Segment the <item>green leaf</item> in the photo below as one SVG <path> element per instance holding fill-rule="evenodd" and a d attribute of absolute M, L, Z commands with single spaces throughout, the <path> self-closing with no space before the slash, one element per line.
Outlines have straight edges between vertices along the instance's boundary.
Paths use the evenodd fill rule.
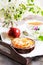
<path fill-rule="evenodd" d="M 18 18 L 22 17 L 21 16 L 21 14 L 18 14 Z"/>
<path fill-rule="evenodd" d="M 35 31 L 35 34 L 39 34 L 39 32 L 37 31 Z"/>
<path fill-rule="evenodd" d="M 43 36 L 39 36 L 38 39 L 38 40 L 43 41 Z"/>
<path fill-rule="evenodd" d="M 41 15 L 43 16 L 43 11 L 41 11 Z"/>
<path fill-rule="evenodd" d="M 17 19 L 17 14 L 15 14 L 14 17 L 14 19 L 18 20 Z"/>
<path fill-rule="evenodd" d="M 30 11 L 34 11 L 34 8 L 32 7 L 28 10 Z"/>
<path fill-rule="evenodd" d="M 34 0 L 31 0 L 31 2 L 34 2 Z"/>
<path fill-rule="evenodd" d="M 22 11 L 20 11 L 20 14 L 22 14 Z"/>
<path fill-rule="evenodd" d="M 35 11 L 33 7 L 32 7 L 28 10 L 31 12 L 35 13 Z"/>
<path fill-rule="evenodd" d="M 23 4 L 18 5 L 23 8 L 22 9 L 26 10 L 26 6 Z"/>
<path fill-rule="evenodd" d="M 21 14 L 14 14 L 14 19 L 17 20 L 20 18 L 21 18 Z"/>
<path fill-rule="evenodd" d="M 27 3 L 34 2 L 34 0 L 27 0 Z"/>
<path fill-rule="evenodd" d="M 8 2 L 11 2 L 11 0 L 8 0 Z"/>
<path fill-rule="evenodd" d="M 39 12 L 40 11 L 37 11 L 37 15 Z"/>
<path fill-rule="evenodd" d="M 11 14 L 7 11 L 5 11 L 4 16 L 5 19 L 11 19 Z"/>
<path fill-rule="evenodd" d="M 27 3 L 30 3 L 31 0 L 27 0 Z"/>
<path fill-rule="evenodd" d="M 28 2 L 27 6 L 34 6 L 34 2 L 33 4 L 29 3 Z"/>

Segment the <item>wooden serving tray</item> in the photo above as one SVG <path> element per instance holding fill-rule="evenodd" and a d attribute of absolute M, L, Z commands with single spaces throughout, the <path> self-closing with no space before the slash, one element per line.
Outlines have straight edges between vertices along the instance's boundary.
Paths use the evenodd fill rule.
<path fill-rule="evenodd" d="M 33 52 L 26 55 L 27 56 L 19 54 L 12 46 L 8 44 L 1 41 L 0 42 L 0 53 L 1 53 L 16 61 L 22 64 L 23 65 L 28 65 L 28 63 L 34 58 L 32 57 L 38 56 L 42 56 L 43 54 L 42 50 L 43 52 L 43 42 L 42 42 L 38 41 L 40 42 L 36 41 L 35 40 L 35 45 L 36 45 L 34 50 L 32 51 Z M 23 21 L 31 20 L 35 20 L 34 19 L 39 21 L 43 21 L 43 17 L 36 15 L 31 15 L 27 16 L 27 18 L 24 18 Z M 1 34 L 2 32 L 0 29 Z M 1 29 L 3 30 L 4 29 L 0 28 Z M 20 25 L 19 22 L 18 24 Z M 21 28 L 22 28 L 22 27 L 21 26 Z"/>
<path fill-rule="evenodd" d="M 16 61 L 23 65 L 28 65 L 32 58 L 26 57 L 26 58 L 20 55 L 12 46 L 1 41 L 0 42 L 0 53 L 5 55 L 14 60 L 15 61 Z"/>

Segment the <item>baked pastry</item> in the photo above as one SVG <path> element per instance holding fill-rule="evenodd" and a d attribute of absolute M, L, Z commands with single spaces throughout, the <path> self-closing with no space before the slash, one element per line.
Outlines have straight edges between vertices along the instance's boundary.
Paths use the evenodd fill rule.
<path fill-rule="evenodd" d="M 42 25 L 43 23 L 41 22 L 30 22 L 27 24 L 32 25 Z"/>
<path fill-rule="evenodd" d="M 33 50 L 35 46 L 35 43 L 32 39 L 28 38 L 14 38 L 12 41 L 12 46 L 20 53 L 27 53 Z"/>

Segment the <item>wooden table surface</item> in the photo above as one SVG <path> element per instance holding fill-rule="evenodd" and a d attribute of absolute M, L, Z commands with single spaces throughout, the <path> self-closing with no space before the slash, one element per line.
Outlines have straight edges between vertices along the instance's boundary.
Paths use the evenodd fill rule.
<path fill-rule="evenodd" d="M 22 65 L 18 63 L 5 56 L 1 54 L 0 55 L 0 65 Z M 30 65 L 43 65 L 43 57 L 37 57 L 33 59 L 29 64 Z"/>

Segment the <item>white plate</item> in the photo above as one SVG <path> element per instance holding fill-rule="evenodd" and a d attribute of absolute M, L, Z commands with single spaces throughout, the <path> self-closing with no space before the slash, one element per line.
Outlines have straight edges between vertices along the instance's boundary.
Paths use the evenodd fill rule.
<path fill-rule="evenodd" d="M 27 54 L 20 54 L 21 56 L 26 57 L 33 57 L 41 55 L 43 55 L 43 41 L 41 41 L 35 40 L 35 47 L 33 51 Z M 1 37 L 3 42 L 5 42 L 9 44 L 11 44 L 11 40 L 7 37 L 5 36 L 7 35 L 3 35 L 3 31 L 4 33 L 8 31 L 7 30 L 6 28 L 3 28 L 1 32 Z M 24 37 L 24 35 L 22 35 L 22 31 L 26 30 L 27 31 L 28 31 L 27 26 L 26 28 L 26 20 L 23 20 L 23 22 L 25 22 L 24 24 L 21 24 L 22 22 L 18 24 L 17 28 L 19 28 L 21 32 L 21 37 Z M 43 21 L 43 17 L 42 17 L 35 15 L 31 15 L 27 17 L 27 22 L 29 20 L 33 20 L 31 21 L 35 20 L 43 22 L 41 21 Z M 31 38 L 31 37 L 30 36 L 30 38 Z"/>

